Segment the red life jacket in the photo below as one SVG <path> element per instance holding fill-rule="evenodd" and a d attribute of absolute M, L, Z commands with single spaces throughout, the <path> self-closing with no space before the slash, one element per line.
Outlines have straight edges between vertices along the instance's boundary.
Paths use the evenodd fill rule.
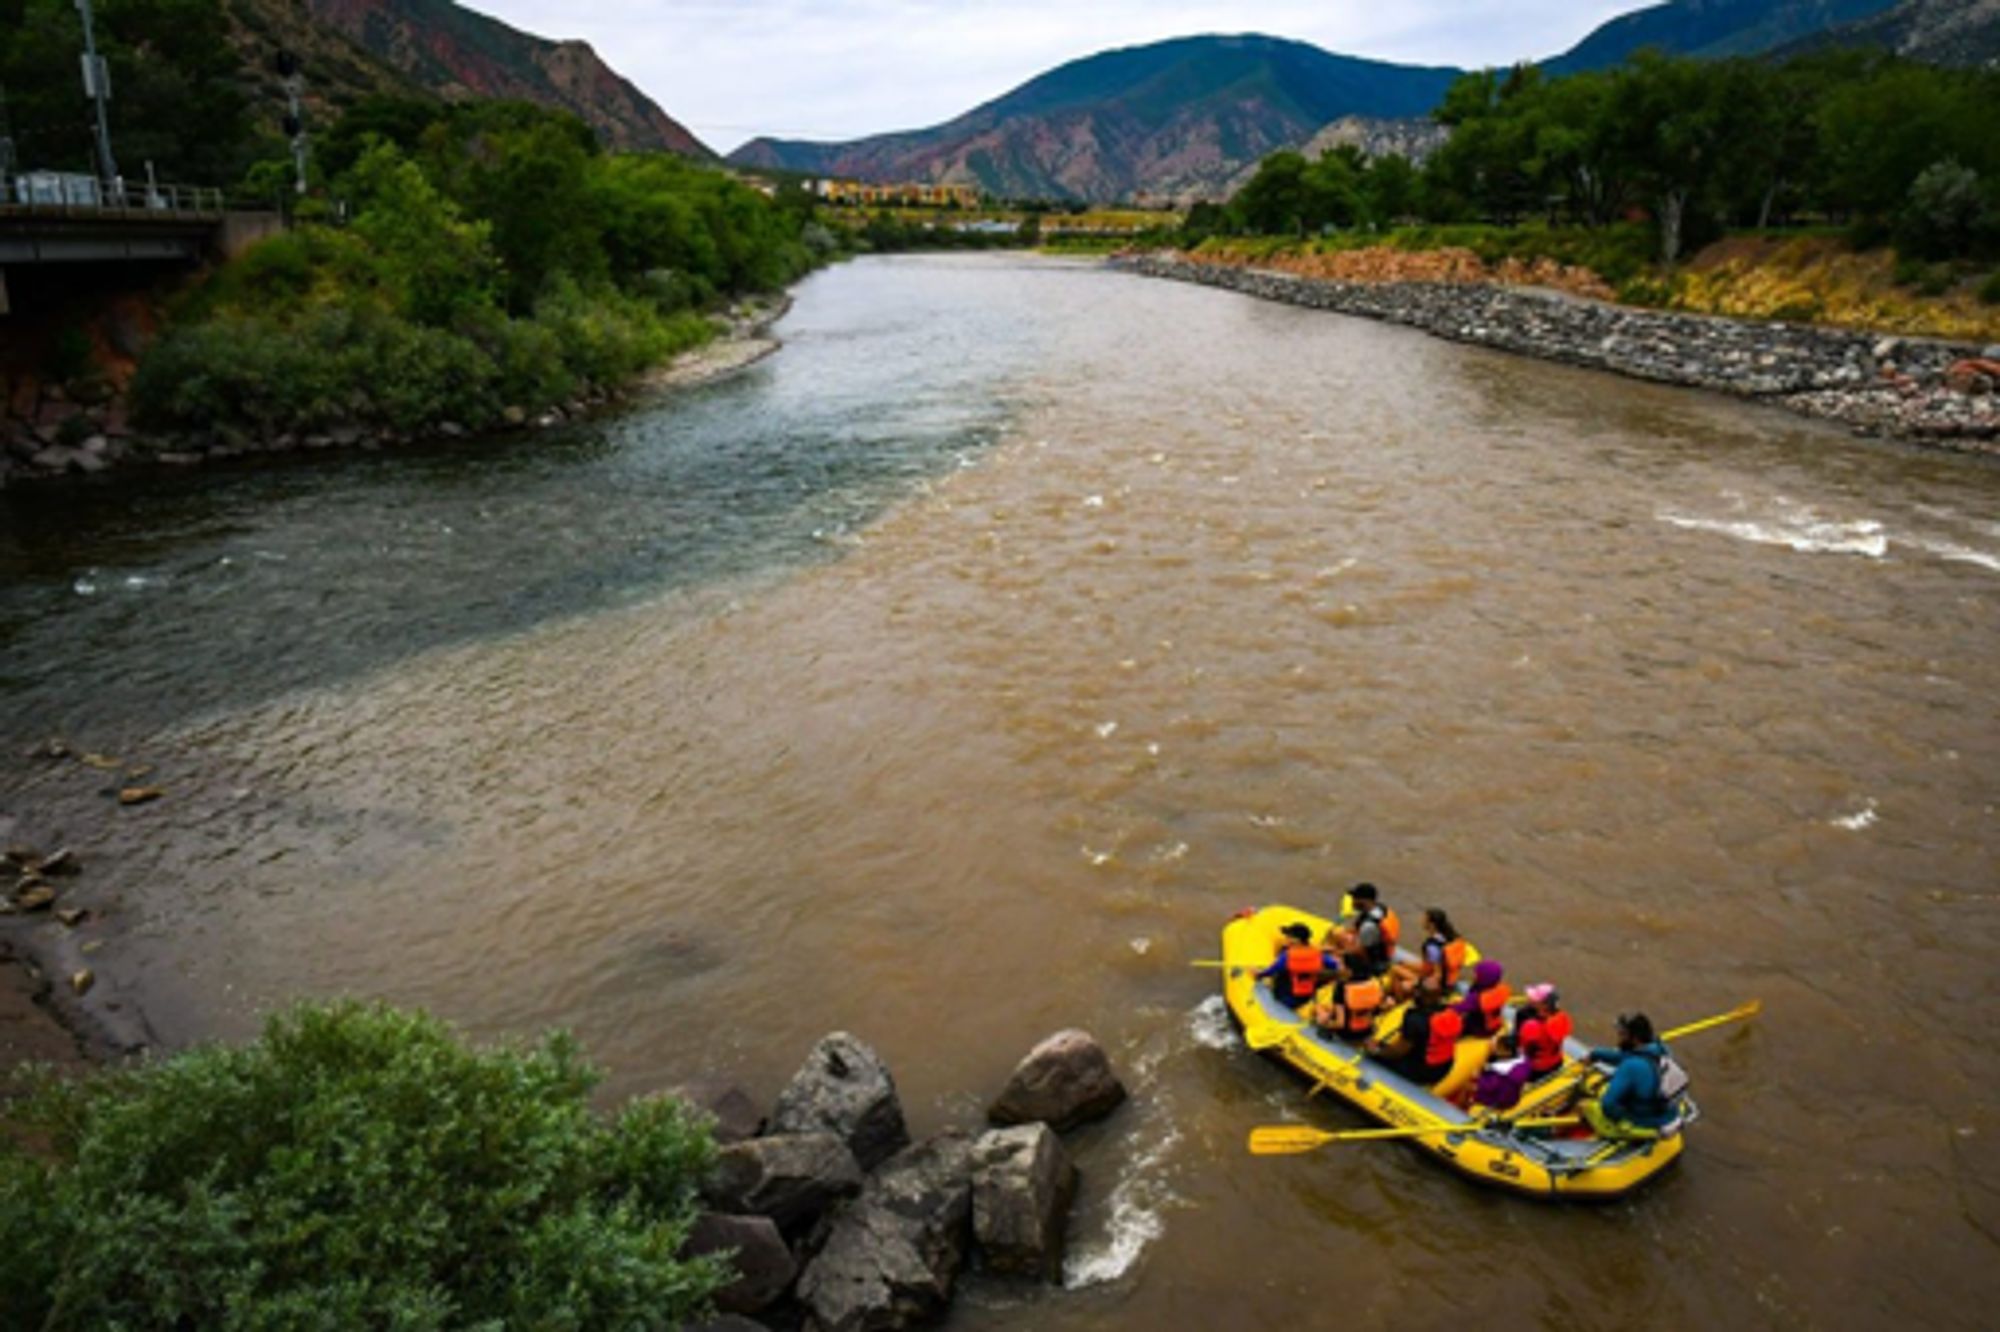
<path fill-rule="evenodd" d="M 1572 1030 L 1571 1020 L 1567 1012 L 1557 1012 L 1545 1016 L 1527 1015 L 1521 1023 L 1519 1035 L 1521 1053 L 1528 1058 L 1531 1072 L 1538 1077 L 1553 1071 L 1562 1065 L 1564 1057 L 1563 1043 Z"/>
<path fill-rule="evenodd" d="M 1457 1042 L 1463 1031 L 1463 1020 L 1460 1014 L 1450 1009 L 1441 1009 L 1429 1015 L 1428 1039 L 1425 1054 L 1425 1063 L 1430 1066 L 1447 1065 L 1454 1061 Z"/>
<path fill-rule="evenodd" d="M 1284 955 L 1286 988 L 1283 993 L 1296 1005 L 1311 999 L 1319 985 L 1319 979 L 1325 968 L 1320 950 L 1306 945 L 1293 944 L 1286 949 Z"/>

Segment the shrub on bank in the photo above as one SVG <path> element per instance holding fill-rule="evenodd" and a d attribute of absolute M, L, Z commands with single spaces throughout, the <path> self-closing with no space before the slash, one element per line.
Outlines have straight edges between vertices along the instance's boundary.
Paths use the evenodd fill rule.
<path fill-rule="evenodd" d="M 494 423 L 509 404 L 532 412 L 588 389 L 613 386 L 648 366 L 708 339 L 714 330 L 706 318 L 689 311 L 663 315 L 646 300 L 606 288 L 590 291 L 564 278 L 555 284 L 528 318 L 510 318 L 495 309 L 474 313 L 452 329 L 425 326 L 363 304 L 314 306 L 289 320 L 266 314 L 227 314 L 174 327 L 140 363 L 131 388 L 136 418 L 149 427 L 198 431 L 222 427 L 245 428 L 267 435 L 319 432 L 348 422 L 416 434 L 450 421 L 474 428 Z"/>
<path fill-rule="evenodd" d="M 695 1213 L 694 1190 L 714 1151 L 706 1129 L 680 1101 L 641 1098 L 607 1122 L 587 1105 L 596 1077 L 563 1035 L 526 1050 L 471 1050 L 435 1019 L 375 1005 L 304 1006 L 273 1019 L 249 1046 L 201 1048 L 156 1064 L 41 1088 L 22 1117 L 54 1144 L 47 1160 L 0 1148 L 0 1325 L 47 1328 L 672 1328 L 699 1314 L 726 1273 L 718 1262 L 676 1257 Z"/>

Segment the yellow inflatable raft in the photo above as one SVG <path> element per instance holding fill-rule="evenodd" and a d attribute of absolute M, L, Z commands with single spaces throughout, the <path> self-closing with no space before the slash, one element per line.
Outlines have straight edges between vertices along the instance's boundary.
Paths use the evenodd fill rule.
<path fill-rule="evenodd" d="M 1572 1199 L 1614 1199 L 1644 1184 L 1679 1159 L 1684 1141 L 1678 1132 L 1650 1140 L 1609 1142 L 1592 1137 L 1572 1138 L 1509 1129 L 1506 1120 L 1544 1113 L 1569 1094 L 1577 1062 L 1589 1048 L 1573 1040 L 1566 1047 L 1573 1063 L 1528 1088 L 1519 1106 L 1502 1116 L 1476 1117 L 1364 1054 L 1359 1046 L 1316 1032 L 1254 976 L 1276 957 L 1284 925 L 1304 923 L 1321 939 L 1333 921 L 1279 904 L 1233 918 L 1222 931 L 1224 997 L 1251 1047 L 1272 1055 L 1310 1080 L 1384 1125 L 1409 1128 L 1437 1126 L 1441 1131 L 1408 1140 L 1472 1179 L 1533 1196 Z M 1459 1062 L 1440 1087 L 1474 1076 L 1487 1054 L 1488 1041 L 1465 1040 L 1458 1047 Z M 1400 1021 L 1400 1009 L 1385 1016 L 1377 1031 L 1392 1032 Z"/>

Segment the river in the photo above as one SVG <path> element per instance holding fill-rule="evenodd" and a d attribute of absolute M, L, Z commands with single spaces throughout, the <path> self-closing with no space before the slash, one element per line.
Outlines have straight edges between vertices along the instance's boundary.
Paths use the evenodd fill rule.
<path fill-rule="evenodd" d="M 164 800 L 116 811 L 84 765 L 12 765 L 0 790 L 17 831 L 75 840 L 105 915 L 98 996 L 169 1044 L 251 1030 L 259 1009 L 296 994 L 358 993 L 429 1005 L 485 1036 L 571 1026 L 624 1094 L 714 1073 L 771 1096 L 817 1035 L 845 1026 L 889 1059 L 918 1131 L 969 1122 L 1034 1039 L 1070 1024 L 1103 1038 L 1135 1094 L 1118 1116 L 1071 1139 L 1086 1174 L 1064 1292 L 970 1282 L 955 1327 L 1270 1326 L 1301 1314 L 1429 1328 L 1471 1317 L 1556 1327 L 1982 1325 L 2000 1261 L 2000 986 L 2000 467 L 1851 438 L 1772 409 L 1459 347 L 1412 332 L 1061 261 L 985 256 L 861 260 L 804 283 L 777 355 L 731 380 L 555 434 L 0 494 L 0 737 L 17 753 L 49 733 L 151 769 Z M 1705 1113 L 1680 1169 L 1608 1208 L 1554 1208 L 1475 1191 L 1418 1153 L 1380 1144 L 1252 1160 L 1243 1135 L 1299 1105 L 1300 1088 L 1234 1043 L 1201 959 L 1228 912 L 1267 899 L 1323 908 L 1363 877 L 1411 919 L 1436 902 L 1518 981 L 1555 980 L 1589 1035 L 1637 1007 L 1667 1027 L 1762 997 L 1761 1019 L 1683 1045 Z"/>

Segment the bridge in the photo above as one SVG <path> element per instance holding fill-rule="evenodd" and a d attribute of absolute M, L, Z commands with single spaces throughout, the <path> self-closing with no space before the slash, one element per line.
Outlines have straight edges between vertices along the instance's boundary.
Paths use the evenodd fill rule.
<path fill-rule="evenodd" d="M 8 313 L 7 268 L 72 263 L 140 262 L 197 264 L 211 257 L 230 257 L 283 227 L 282 217 L 275 210 L 234 206 L 219 189 L 179 185 L 135 184 L 67 173 L 35 172 L 0 181 L 0 314 Z"/>

